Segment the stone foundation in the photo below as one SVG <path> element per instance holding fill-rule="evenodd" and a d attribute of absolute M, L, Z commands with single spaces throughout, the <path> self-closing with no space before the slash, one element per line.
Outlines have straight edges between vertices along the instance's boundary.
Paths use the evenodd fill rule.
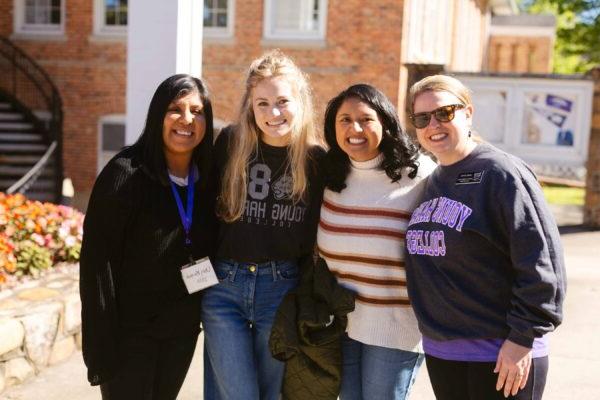
<path fill-rule="evenodd" d="M 81 348 L 81 305 L 79 297 L 79 265 L 60 265 L 37 280 L 30 280 L 12 288 L 3 288 L 0 292 L 0 393 L 8 387 L 20 384 L 36 374 L 41 370 L 69 358 L 76 348 Z"/>

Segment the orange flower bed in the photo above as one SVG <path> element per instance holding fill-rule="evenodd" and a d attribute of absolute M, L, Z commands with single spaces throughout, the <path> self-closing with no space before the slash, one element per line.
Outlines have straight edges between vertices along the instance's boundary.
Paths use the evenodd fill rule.
<path fill-rule="evenodd" d="M 12 276 L 16 277 L 28 275 L 35 276 L 60 261 L 73 262 L 79 261 L 84 214 L 70 207 L 36 201 L 31 201 L 21 194 L 9 195 L 0 192 L 0 284 L 6 282 Z"/>

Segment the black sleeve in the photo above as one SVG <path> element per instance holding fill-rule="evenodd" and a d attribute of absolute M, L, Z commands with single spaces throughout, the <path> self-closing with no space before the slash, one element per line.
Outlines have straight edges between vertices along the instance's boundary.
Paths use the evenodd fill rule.
<path fill-rule="evenodd" d="M 309 150 L 309 156 L 310 160 L 308 164 L 308 184 L 309 206 L 306 223 L 306 236 L 307 242 L 305 256 L 312 257 L 319 252 L 315 251 L 317 230 L 320 217 L 320 212 L 325 184 L 323 177 L 324 160 L 326 153 L 320 146 L 315 146 Z"/>
<path fill-rule="evenodd" d="M 502 225 L 505 229 L 514 276 L 510 309 L 507 314 L 507 323 L 511 330 L 507 339 L 530 348 L 534 339 L 554 330 L 562 321 L 562 304 L 566 289 L 564 258 L 558 230 L 555 222 L 545 202 L 542 190 L 533 174 L 524 167 L 502 172 L 502 181 L 494 184 L 501 192 L 496 194 L 500 197 Z"/>
<path fill-rule="evenodd" d="M 231 139 L 235 133 L 235 125 L 228 125 L 221 130 L 215 141 L 213 150 L 214 152 L 215 168 L 212 168 L 220 175 L 223 171 L 228 158 L 228 153 Z"/>
<path fill-rule="evenodd" d="M 84 222 L 83 239 L 80 262 L 80 292 L 82 307 L 82 346 L 84 361 L 88 369 L 88 379 L 93 386 L 106 382 L 113 375 L 118 364 L 117 339 L 118 323 L 115 272 L 121 258 L 126 225 L 129 218 L 131 208 L 125 192 L 131 178 L 124 167 L 113 160 L 103 171 L 98 178 L 93 188 Z"/>

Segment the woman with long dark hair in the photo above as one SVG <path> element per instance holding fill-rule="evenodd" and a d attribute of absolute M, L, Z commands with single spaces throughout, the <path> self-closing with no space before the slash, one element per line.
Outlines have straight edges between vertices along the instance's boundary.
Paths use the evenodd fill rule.
<path fill-rule="evenodd" d="M 152 400 L 176 399 L 190 364 L 200 328 L 200 293 L 188 289 L 189 283 L 183 272 L 198 267 L 197 260 L 210 254 L 213 248 L 214 208 L 215 194 L 208 179 L 210 175 L 213 128 L 211 104 L 205 84 L 198 78 L 182 74 L 171 76 L 159 85 L 150 103 L 145 128 L 136 143 L 117 154 L 101 172 L 93 188 L 84 224 L 80 287 L 82 307 L 83 353 L 91 385 L 100 385 L 103 399 Z"/>
<path fill-rule="evenodd" d="M 357 84 L 349 87 L 329 102 L 325 117 L 325 137 L 330 149 L 325 159 L 326 183 L 318 232 L 318 245 L 320 254 L 341 285 L 356 292 L 355 310 L 348 314 L 347 336 L 343 341 L 343 355 L 341 399 L 396 400 L 406 399 L 423 358 L 420 348 L 421 339 L 407 293 L 404 266 L 404 235 L 409 217 L 421 192 L 423 180 L 436 165 L 428 158 L 421 155 L 401 128 L 395 108 L 383 93 L 368 84 Z"/>

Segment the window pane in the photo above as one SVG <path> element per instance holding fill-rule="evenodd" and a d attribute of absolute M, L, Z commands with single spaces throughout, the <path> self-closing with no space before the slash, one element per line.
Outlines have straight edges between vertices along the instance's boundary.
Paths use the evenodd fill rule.
<path fill-rule="evenodd" d="M 275 32 L 317 32 L 319 25 L 319 0 L 277 0 L 272 3 L 274 8 L 273 19 L 272 23 Z"/>
<path fill-rule="evenodd" d="M 118 151 L 124 147 L 125 143 L 125 125 L 121 123 L 104 123 L 102 126 L 102 151 Z"/>
<path fill-rule="evenodd" d="M 300 14 L 302 3 L 302 1 L 294 0 L 280 0 L 275 3 L 274 24 L 275 30 L 298 30 L 300 27 Z"/>
<path fill-rule="evenodd" d="M 24 0 L 24 23 L 30 25 L 60 25 L 62 17 L 61 16 L 61 8 L 62 0 Z"/>
<path fill-rule="evenodd" d="M 54 9 L 52 10 L 51 19 L 51 23 L 54 24 L 60 24 L 61 16 L 60 8 L 56 9 Z"/>
<path fill-rule="evenodd" d="M 115 9 L 111 7 L 109 10 L 107 7 L 106 13 L 105 24 L 108 25 L 115 25 L 116 21 Z"/>
<path fill-rule="evenodd" d="M 228 9 L 227 11 L 228 0 L 205 0 L 204 5 L 204 26 L 213 28 L 214 27 L 222 28 L 226 28 L 228 23 L 227 19 Z"/>
<path fill-rule="evenodd" d="M 124 26 L 128 25 L 127 24 L 128 18 L 128 4 L 127 0 L 121 0 L 120 14 L 119 23 Z"/>
<path fill-rule="evenodd" d="M 25 22 L 28 24 L 34 24 L 35 22 L 35 8 L 33 7 L 26 7 L 25 14 Z"/>
<path fill-rule="evenodd" d="M 38 5 L 35 10 L 35 23 L 40 24 L 45 24 L 49 23 L 50 18 L 49 11 L 48 7 L 44 6 L 42 6 L 38 4 Z"/>
<path fill-rule="evenodd" d="M 213 14 L 209 9 L 205 9 L 204 12 L 204 26 L 206 27 L 210 27 L 214 26 L 213 21 Z"/>
<path fill-rule="evenodd" d="M 127 6 L 121 6 L 120 8 L 119 6 L 118 17 L 116 23 L 119 25 L 125 26 L 127 23 Z"/>
<path fill-rule="evenodd" d="M 219 27 L 227 27 L 227 14 L 225 13 L 218 13 L 217 16 L 217 21 L 216 25 Z"/>

